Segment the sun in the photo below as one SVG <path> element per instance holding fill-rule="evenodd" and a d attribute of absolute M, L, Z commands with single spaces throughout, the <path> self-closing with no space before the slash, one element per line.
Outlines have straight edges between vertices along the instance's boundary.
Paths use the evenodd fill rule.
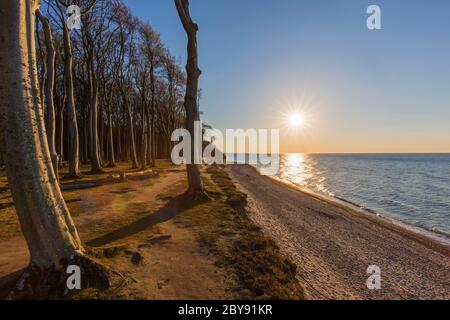
<path fill-rule="evenodd" d="M 302 114 L 298 113 L 294 113 L 289 116 L 289 124 L 293 127 L 299 127 L 303 125 L 304 123 L 304 117 Z"/>

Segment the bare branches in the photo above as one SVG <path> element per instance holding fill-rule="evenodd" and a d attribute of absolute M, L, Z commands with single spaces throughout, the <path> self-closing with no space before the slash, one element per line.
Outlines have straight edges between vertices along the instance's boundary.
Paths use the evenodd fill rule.
<path fill-rule="evenodd" d="M 163 43 L 159 34 L 148 24 L 137 19 L 120 0 L 42 0 L 41 11 L 36 13 L 38 19 L 43 18 L 50 22 L 53 32 L 53 40 L 56 56 L 54 86 L 54 98 L 56 114 L 56 148 L 63 161 L 70 160 L 72 148 L 76 148 L 72 137 L 79 137 L 79 162 L 91 162 L 92 154 L 90 150 L 96 130 L 98 137 L 99 164 L 104 165 L 104 159 L 113 159 L 110 149 L 115 151 L 115 159 L 130 159 L 134 168 L 138 158 L 142 160 L 143 147 L 142 140 L 147 139 L 147 159 L 170 156 L 170 135 L 173 130 L 185 125 L 185 112 L 183 101 L 187 74 Z M 66 26 L 66 9 L 71 4 L 78 5 L 82 11 L 81 19 L 83 27 L 80 31 L 71 33 Z M 90 116 L 90 110 L 96 99 L 91 93 L 98 90 L 98 129 L 92 126 L 93 122 Z M 190 26 L 189 12 L 183 4 L 183 14 Z M 38 61 L 40 71 L 45 70 L 44 61 L 41 57 Z M 47 46 L 41 38 L 43 54 L 47 53 Z M 71 130 L 76 121 L 78 127 L 76 136 Z M 42 34 L 43 26 L 39 24 Z M 122 136 L 115 135 L 120 132 Z"/>

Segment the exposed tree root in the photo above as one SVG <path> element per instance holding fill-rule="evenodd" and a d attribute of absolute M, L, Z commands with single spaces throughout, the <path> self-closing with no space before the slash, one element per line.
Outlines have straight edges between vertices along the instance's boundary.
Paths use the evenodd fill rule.
<path fill-rule="evenodd" d="M 188 189 L 185 193 L 184 195 L 188 197 L 190 199 L 196 202 L 205 202 L 211 200 L 211 199 L 207 193 L 203 190 L 199 189 L 194 190 L 190 190 Z"/>
<path fill-rule="evenodd" d="M 82 255 L 78 255 L 69 261 L 62 261 L 62 268 L 57 268 L 54 266 L 44 269 L 31 265 L 26 269 L 7 298 L 12 300 L 19 299 L 56 299 L 73 293 L 77 293 L 77 290 L 70 291 L 67 286 L 67 280 L 70 275 L 66 273 L 67 267 L 71 265 L 79 266 L 81 273 L 81 289 L 94 288 L 105 290 L 110 287 L 110 273 L 107 268 L 91 259 Z"/>

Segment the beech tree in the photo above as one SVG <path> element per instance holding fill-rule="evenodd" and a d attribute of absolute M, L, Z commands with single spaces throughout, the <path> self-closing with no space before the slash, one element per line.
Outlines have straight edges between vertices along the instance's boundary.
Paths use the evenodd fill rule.
<path fill-rule="evenodd" d="M 109 285 L 107 274 L 102 268 L 86 255 L 68 209 L 62 196 L 53 167 L 44 124 L 43 109 L 39 89 L 36 62 L 35 36 L 34 31 L 35 13 L 39 8 L 39 0 L 2 0 L 0 5 L 0 75 L 0 144 L 9 184 L 22 230 L 30 250 L 31 258 L 28 269 L 22 276 L 10 297 L 34 296 L 38 295 L 45 296 L 52 292 L 65 290 L 66 266 L 74 264 L 82 269 L 83 282 L 85 286 L 94 285 L 104 287 Z"/>
<path fill-rule="evenodd" d="M 41 12 L 39 8 L 36 11 L 36 15 L 43 24 L 47 54 L 47 60 L 45 64 L 46 68 L 44 79 L 45 79 L 45 101 L 47 113 L 46 123 L 47 137 L 52 162 L 56 177 L 58 178 L 58 156 L 56 152 L 56 136 L 55 129 L 56 131 L 55 115 L 54 94 L 53 96 L 55 81 L 55 58 L 56 54 L 53 42 L 52 32 L 50 22 Z M 42 96 L 44 92 L 42 84 L 41 86 Z"/>
<path fill-rule="evenodd" d="M 142 52 L 146 60 L 149 71 L 149 83 L 151 98 L 150 103 L 147 109 L 147 125 L 148 129 L 147 133 L 148 149 L 148 157 L 153 167 L 155 166 L 155 143 L 154 139 L 156 104 L 156 76 L 157 70 L 160 66 L 162 60 L 163 48 L 160 40 L 160 36 L 152 29 L 150 25 L 142 24 L 140 30 L 142 37 Z"/>
<path fill-rule="evenodd" d="M 79 144 L 78 127 L 74 94 L 73 69 L 72 71 L 73 63 L 73 56 L 71 42 L 71 30 L 67 27 L 65 12 L 69 6 L 69 4 L 62 0 L 56 0 L 58 6 L 63 32 L 64 54 L 64 62 L 65 70 L 64 74 L 65 94 L 65 101 L 67 105 L 66 110 L 67 114 L 69 141 L 68 155 L 69 163 L 69 169 L 68 178 L 80 178 L 81 176 L 79 165 Z M 95 0 L 94 0 L 86 11 L 90 10 L 95 3 Z"/>
<path fill-rule="evenodd" d="M 176 59 L 172 57 L 169 50 L 165 48 L 160 36 L 150 25 L 133 16 L 120 0 L 85 0 L 74 0 L 69 3 L 81 6 L 81 29 L 69 32 L 65 24 L 68 17 L 65 11 L 69 1 L 55 0 L 42 0 L 41 10 L 43 16 L 47 17 L 52 33 L 55 52 L 53 96 L 55 123 L 55 150 L 59 157 L 59 169 L 68 164 L 68 177 L 81 179 L 80 164 L 90 164 L 92 172 L 102 172 L 104 167 L 113 167 L 117 159 L 121 161 L 130 161 L 132 169 L 144 168 L 148 165 L 155 166 L 157 158 L 168 158 L 173 144 L 170 140 L 172 131 L 185 125 L 186 114 L 183 104 L 186 76 Z M 45 40 L 38 50 L 37 60 L 42 99 L 46 100 L 51 98 L 47 91 L 48 80 L 47 71 L 52 50 Z M 51 137 L 52 112 L 50 103 L 45 103 L 44 112 L 48 132 Z M 38 24 L 36 37 L 46 40 L 45 24 Z"/>
<path fill-rule="evenodd" d="M 184 29 L 187 35 L 188 40 L 187 49 L 187 62 L 186 66 L 187 78 L 184 105 L 186 113 L 186 128 L 190 133 L 191 137 L 191 155 L 192 163 L 187 165 L 188 185 L 188 189 L 187 193 L 195 199 L 202 199 L 206 197 L 202 180 L 200 174 L 200 164 L 194 164 L 195 153 L 202 154 L 201 146 L 196 146 L 194 139 L 195 134 L 195 121 L 200 121 L 200 116 L 198 108 L 198 80 L 201 74 L 201 71 L 198 66 L 197 37 L 198 28 L 197 24 L 193 22 L 190 16 L 188 0 L 175 0 L 177 11 Z M 197 157 L 201 160 L 201 154 Z"/>

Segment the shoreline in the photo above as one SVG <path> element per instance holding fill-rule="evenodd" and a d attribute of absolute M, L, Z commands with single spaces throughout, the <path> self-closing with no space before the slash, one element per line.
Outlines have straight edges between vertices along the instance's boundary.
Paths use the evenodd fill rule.
<path fill-rule="evenodd" d="M 225 167 L 232 178 L 248 196 L 252 218 L 263 230 L 267 234 L 275 240 L 285 255 L 296 263 L 298 271 L 297 278 L 307 290 L 308 299 L 450 299 L 450 285 L 448 281 L 450 266 L 450 248 L 446 238 L 437 236 L 431 237 L 423 232 L 417 232 L 409 227 L 385 217 L 375 214 L 342 200 L 317 194 L 286 182 L 259 174 L 257 168 L 247 165 L 233 165 Z M 382 271 L 383 290 L 370 291 L 366 288 L 367 268 L 371 265 L 378 265 Z"/>
<path fill-rule="evenodd" d="M 389 210 L 382 207 L 373 210 L 369 205 L 361 204 L 358 199 L 354 200 L 350 200 L 337 195 L 338 189 L 332 190 L 331 189 L 326 192 L 322 192 L 318 190 L 311 189 L 307 186 L 300 186 L 288 180 L 284 180 L 277 175 L 275 176 L 267 176 L 288 186 L 292 186 L 299 189 L 299 190 L 319 197 L 323 197 L 329 200 L 335 200 L 340 204 L 349 204 L 353 209 L 367 213 L 376 215 L 383 219 L 387 220 L 401 227 L 430 238 L 446 245 L 450 245 L 450 230 L 446 230 L 444 226 L 437 226 L 433 224 L 421 223 L 415 223 L 415 221 L 408 221 L 408 214 L 402 213 L 401 211 L 394 214 L 396 210 Z M 448 152 L 438 153 L 382 153 L 311 153 L 311 155 L 395 155 L 450 155 Z M 232 160 L 228 160 L 225 165 L 247 165 L 260 172 L 262 168 L 257 164 L 245 162 L 249 159 L 243 160 Z M 288 155 L 289 154 L 284 153 L 279 156 Z M 425 209 L 421 211 L 426 211 Z"/>
<path fill-rule="evenodd" d="M 437 246 L 444 246 L 447 252 L 450 252 L 450 236 L 445 233 L 446 232 L 430 230 L 423 227 L 413 225 L 390 217 L 385 214 L 379 213 L 372 209 L 364 207 L 346 199 L 336 196 L 329 196 L 315 192 L 306 188 L 302 187 L 276 177 L 266 176 L 276 182 L 298 191 L 336 206 L 352 211 L 365 217 L 374 220 L 373 222 L 382 224 L 386 227 L 395 228 L 397 232 L 411 233 L 410 237 L 413 237 L 416 241 L 420 241 L 427 243 L 430 241 L 435 242 Z M 254 168 L 259 175 L 259 169 L 252 166 L 249 167 Z"/>

